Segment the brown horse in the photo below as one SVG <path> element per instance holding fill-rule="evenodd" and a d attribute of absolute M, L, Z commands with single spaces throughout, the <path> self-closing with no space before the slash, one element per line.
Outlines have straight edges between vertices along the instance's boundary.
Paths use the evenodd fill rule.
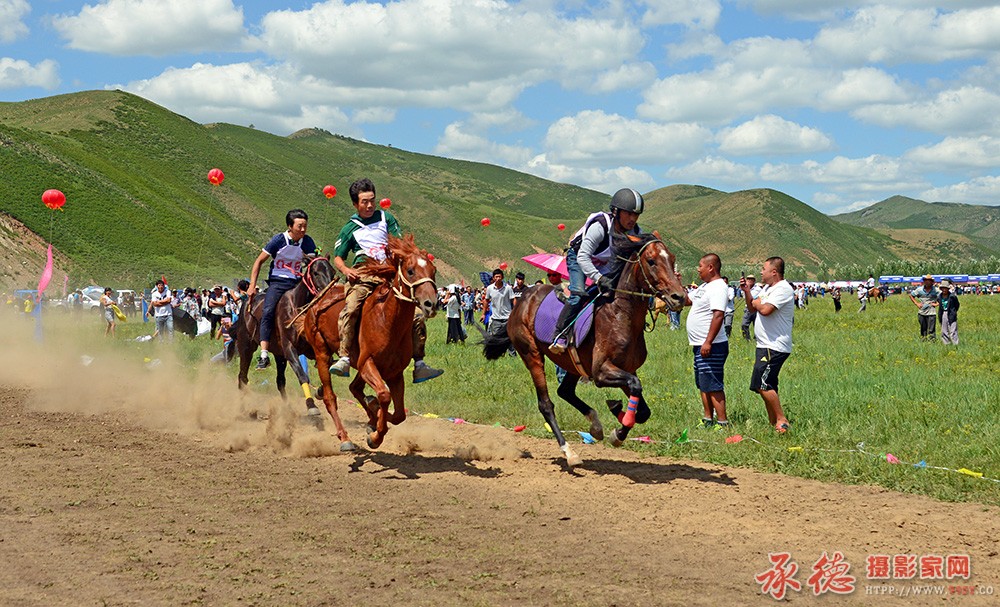
<path fill-rule="evenodd" d="M 381 446 L 388 429 L 388 421 L 397 425 L 405 421 L 403 373 L 412 359 L 412 332 L 415 310 L 418 305 L 427 317 L 434 316 L 437 291 L 435 283 L 436 269 L 426 252 L 417 248 L 411 234 L 402 239 L 389 236 L 386 261 L 382 263 L 370 260 L 358 270 L 365 276 L 382 278 L 384 282 L 365 301 L 362 308 L 357 342 L 350 347 L 351 365 L 359 371 L 348 388 L 369 415 L 367 443 L 370 448 Z M 322 396 L 328 412 L 335 422 L 342 452 L 354 449 L 337 411 L 337 400 L 330 383 L 329 364 L 336 359 L 339 347 L 338 318 L 343 306 L 343 294 L 332 289 L 325 294 L 296 322 L 314 354 L 322 386 Z M 366 384 L 374 390 L 376 396 L 367 396 L 363 390 Z M 390 401 L 393 405 L 393 415 L 387 414 Z"/>
<path fill-rule="evenodd" d="M 868 290 L 868 295 L 869 301 L 874 303 L 879 301 L 884 302 L 885 300 L 885 292 L 883 287 L 875 286 Z"/>
<path fill-rule="evenodd" d="M 307 413 L 315 417 L 320 414 L 312 395 L 307 371 L 300 366 L 299 355 L 303 354 L 308 358 L 314 358 L 312 348 L 297 329 L 288 327 L 289 323 L 307 303 L 324 290 L 332 296 L 339 292 L 343 300 L 343 286 L 332 285 L 336 272 L 328 257 L 313 257 L 303 271 L 303 280 L 295 287 L 283 295 L 276 307 L 272 342 L 279 345 L 272 351 L 276 368 L 276 386 L 282 397 L 286 398 L 285 388 L 286 384 L 285 371 L 289 363 L 302 388 L 306 401 Z M 238 387 L 242 390 L 248 383 L 248 371 L 260 342 L 259 324 L 265 297 L 259 296 L 242 305 L 238 322 L 234 325 L 233 337 L 240 360 Z"/>
<path fill-rule="evenodd" d="M 551 353 L 548 344 L 535 337 L 535 317 L 542 302 L 552 289 L 549 285 L 534 287 L 525 293 L 508 320 L 506 336 L 484 336 L 484 355 L 491 360 L 501 357 L 512 343 L 531 374 L 538 400 L 538 408 L 554 434 L 571 467 L 583 462 L 568 446 L 557 422 L 553 404 L 549 397 L 544 366 L 545 356 L 568 372 L 557 390 L 559 397 L 571 404 L 591 421 L 590 434 L 600 441 L 604 434 L 597 412 L 574 393 L 582 374 L 592 378 L 596 387 L 618 387 L 629 397 L 638 401 L 635 422 L 644 423 L 651 413 L 642 396 L 642 385 L 635 373 L 645 360 L 647 353 L 644 337 L 644 327 L 649 298 L 658 295 L 673 310 L 680 311 L 685 299 L 685 290 L 674 270 L 675 258 L 656 233 L 649 235 L 615 239 L 616 266 L 611 273 L 621 272 L 614 291 L 595 312 L 593 329 L 583 341 L 560 354 Z M 625 439 L 631 427 L 623 425 L 612 432 L 611 443 L 618 447 Z M 622 421 L 621 403 L 608 401 L 613 413 Z M 575 353 L 580 363 L 574 362 Z"/>

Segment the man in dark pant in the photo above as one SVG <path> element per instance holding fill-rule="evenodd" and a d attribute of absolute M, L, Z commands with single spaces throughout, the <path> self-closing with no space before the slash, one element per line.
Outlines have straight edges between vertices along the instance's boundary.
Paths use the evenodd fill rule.
<path fill-rule="evenodd" d="M 743 338 L 749 342 L 752 338 L 750 332 L 750 327 L 753 326 L 757 317 L 757 311 L 750 306 L 745 308 L 741 326 Z M 755 299 L 759 294 L 762 288 L 756 285 L 755 275 L 747 275 L 744 280 L 748 286 L 752 299 Z"/>

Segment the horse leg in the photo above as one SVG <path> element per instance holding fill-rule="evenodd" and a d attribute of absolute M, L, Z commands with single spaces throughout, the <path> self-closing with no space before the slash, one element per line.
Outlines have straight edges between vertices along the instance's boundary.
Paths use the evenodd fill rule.
<path fill-rule="evenodd" d="M 285 374 L 287 362 L 282 356 L 274 356 L 276 365 L 276 386 L 283 400 L 287 400 L 286 387 L 286 379 Z"/>
<path fill-rule="evenodd" d="M 572 467 L 582 464 L 582 459 L 569 447 L 557 422 L 553 403 L 549 396 L 544 369 L 544 360 L 535 348 L 522 353 L 516 344 L 514 349 L 518 349 L 522 359 L 530 373 L 535 386 L 539 410 L 552 432 L 566 458 L 567 466 Z M 570 378 L 568 374 L 564 382 Z"/>
<path fill-rule="evenodd" d="M 328 351 L 314 348 L 318 372 L 322 388 L 322 398 L 328 412 L 335 423 L 337 436 L 341 442 L 340 451 L 345 452 L 355 451 L 356 447 L 351 441 L 339 415 L 337 399 L 332 387 L 329 370 L 330 358 Z"/>
<path fill-rule="evenodd" d="M 406 418 L 406 412 L 404 404 L 404 399 L 405 383 L 402 372 L 395 377 L 386 380 L 392 400 L 393 410 L 388 422 L 394 425 L 400 425 Z"/>
<path fill-rule="evenodd" d="M 366 438 L 369 448 L 376 449 L 381 445 L 388 430 L 388 406 L 391 401 L 391 395 L 372 358 L 368 358 L 359 371 L 359 374 L 370 387 L 375 391 L 377 400 L 377 416 L 375 426 Z"/>
<path fill-rule="evenodd" d="M 644 401 L 642 394 L 642 386 L 638 377 L 616 366 L 609 361 L 605 361 L 594 376 L 594 385 L 601 388 L 606 387 L 620 387 L 628 397 L 628 403 L 625 411 L 618 416 L 621 427 L 612 432 L 610 440 L 613 446 L 620 446 L 627 437 L 629 431 L 639 419 L 639 413 L 640 403 Z M 641 423 L 648 421 L 648 415 L 644 415 Z"/>
<path fill-rule="evenodd" d="M 377 405 L 377 400 L 373 397 L 365 394 L 364 390 L 366 382 L 359 371 L 349 385 L 349 390 L 368 415 L 369 419 L 368 426 L 372 428 L 376 427 L 378 410 Z"/>
<path fill-rule="evenodd" d="M 312 393 L 307 370 L 302 367 L 299 358 L 299 353 L 289 344 L 285 344 L 282 348 L 285 358 L 299 382 L 303 392 L 306 401 L 307 415 L 312 416 L 319 416 L 320 412 L 315 403 Z"/>
<path fill-rule="evenodd" d="M 597 440 L 603 440 L 604 436 L 603 426 L 600 421 L 597 411 L 591 407 L 579 397 L 576 395 L 575 390 L 579 381 L 579 376 L 567 374 L 557 389 L 557 394 L 565 401 L 572 405 L 591 421 L 590 434 Z"/>

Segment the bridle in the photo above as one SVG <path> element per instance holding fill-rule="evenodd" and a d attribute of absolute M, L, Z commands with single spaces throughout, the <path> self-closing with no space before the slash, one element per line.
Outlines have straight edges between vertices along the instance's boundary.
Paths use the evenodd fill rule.
<path fill-rule="evenodd" d="M 665 247 L 665 245 L 661 239 L 652 239 L 643 244 L 639 250 L 627 259 L 616 255 L 616 257 L 627 265 L 637 264 L 642 274 L 642 279 L 647 287 L 654 292 L 636 291 L 632 291 L 615 287 L 613 290 L 616 292 L 641 297 L 653 297 L 661 295 L 655 291 L 653 278 L 644 264 L 640 263 L 642 259 L 642 254 L 646 248 L 655 243 L 659 243 Z"/>
<path fill-rule="evenodd" d="M 424 283 L 428 282 L 433 286 L 435 291 L 437 290 L 436 284 L 433 278 L 428 276 L 418 279 L 414 282 L 410 282 L 403 276 L 402 263 L 397 266 L 397 274 L 396 272 L 397 283 L 393 284 L 392 289 L 395 297 L 403 301 L 413 303 L 418 303 L 413 296 L 415 288 Z M 409 291 L 409 296 L 403 294 L 402 288 L 396 285 L 401 282 Z"/>
<path fill-rule="evenodd" d="M 309 291 L 314 296 L 314 300 L 319 292 L 312 277 L 310 270 L 313 264 L 317 262 L 318 260 L 323 259 L 329 262 L 329 258 L 324 256 L 316 256 L 309 261 L 302 273 L 303 277 L 303 282 Z M 334 282 L 331 280 L 327 287 Z"/>

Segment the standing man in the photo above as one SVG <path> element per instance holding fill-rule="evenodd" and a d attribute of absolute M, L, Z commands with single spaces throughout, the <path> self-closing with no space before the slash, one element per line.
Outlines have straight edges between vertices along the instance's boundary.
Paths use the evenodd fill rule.
<path fill-rule="evenodd" d="M 866 306 L 868 299 L 868 287 L 864 284 L 858 285 L 857 296 L 859 301 L 860 307 L 858 313 L 866 311 Z"/>
<path fill-rule="evenodd" d="M 951 282 L 947 279 L 941 281 L 939 286 L 940 292 L 939 304 L 937 312 L 941 327 L 941 339 L 943 344 L 958 345 L 957 320 L 957 316 L 960 304 L 957 295 L 951 292 Z"/>
<path fill-rule="evenodd" d="M 302 264 L 305 256 L 316 254 L 316 246 L 312 238 L 307 235 L 308 215 L 302 209 L 293 209 L 286 214 L 286 231 L 276 235 L 265 245 L 251 268 L 249 291 L 251 295 L 256 292 L 258 278 L 263 262 L 271 260 L 267 281 L 268 287 L 265 296 L 260 324 L 260 356 L 256 369 L 261 370 L 266 369 L 271 363 L 268 350 L 270 339 L 274 326 L 275 309 L 283 294 L 297 286 L 302 276 Z"/>
<path fill-rule="evenodd" d="M 515 298 L 512 286 L 504 282 L 504 271 L 498 268 L 492 274 L 493 282 L 486 288 L 483 308 L 484 316 L 487 311 L 491 313 L 487 331 L 490 335 L 501 336 L 505 334 L 508 320 L 512 310 Z"/>
<path fill-rule="evenodd" d="M 684 304 L 692 306 L 687 318 L 687 329 L 689 344 L 693 349 L 695 383 L 701 393 L 703 416 L 699 426 L 703 428 L 709 428 L 717 424 L 720 429 L 727 428 L 726 401 L 724 389 L 724 366 L 729 354 L 728 335 L 722 330 L 729 297 L 729 285 L 720 275 L 721 261 L 717 254 L 708 253 L 700 259 L 697 269 L 702 284 L 686 296 Z"/>
<path fill-rule="evenodd" d="M 207 303 L 208 313 L 207 315 L 210 322 L 210 335 L 216 339 L 216 332 L 217 328 L 221 323 L 222 318 L 226 315 L 226 308 L 228 301 L 228 297 L 221 285 L 215 285 L 208 297 Z"/>
<path fill-rule="evenodd" d="M 329 367 L 331 374 L 346 377 L 350 374 L 350 349 L 355 341 L 364 301 L 375 289 L 383 283 L 382 279 L 365 276 L 356 269 L 370 259 L 381 262 L 386 260 L 386 249 L 389 234 L 402 238 L 401 229 L 395 217 L 386 209 L 377 209 L 375 186 L 370 179 L 364 178 L 355 181 L 350 187 L 349 192 L 356 211 L 341 230 L 335 244 L 333 265 L 348 278 L 345 303 L 338 320 L 338 328 L 340 339 L 340 358 Z M 414 314 L 412 333 L 414 367 L 413 372 L 413 383 L 420 383 L 439 376 L 445 371 L 430 367 L 424 363 L 426 336 L 425 317 L 418 306 Z M 345 261 L 353 252 L 354 258 L 353 266 L 348 266 Z"/>
<path fill-rule="evenodd" d="M 923 277 L 922 285 L 912 290 L 910 294 L 910 299 L 918 309 L 918 318 L 921 339 L 932 341 L 935 339 L 936 321 L 936 309 L 942 292 L 936 286 L 932 275 L 928 274 Z"/>
<path fill-rule="evenodd" d="M 554 343 L 549 346 L 550 351 L 557 354 L 565 351 L 567 344 L 567 327 L 579 313 L 584 304 L 583 299 L 586 294 L 586 278 L 591 279 L 602 292 L 610 292 L 615 287 L 612 277 L 607 275 L 613 255 L 612 241 L 615 234 L 638 235 L 642 232 L 636 222 L 644 209 L 644 198 L 636 191 L 629 188 L 622 188 L 613 195 L 609 205 L 609 211 L 592 213 L 570 242 L 566 254 L 566 262 L 569 279 L 570 295 L 556 323 Z"/>
<path fill-rule="evenodd" d="M 515 284 L 511 287 L 514 295 L 515 303 L 521 298 L 526 287 L 524 283 L 525 279 L 525 276 L 523 272 L 518 271 L 515 275 Z"/>
<path fill-rule="evenodd" d="M 751 306 L 746 306 L 743 316 L 741 327 L 743 338 L 747 341 L 751 341 L 750 327 L 754 325 L 757 313 Z M 760 286 L 756 284 L 755 276 L 751 274 L 741 280 L 740 286 L 742 287 L 744 280 L 749 287 L 751 298 L 756 299 L 759 295 L 761 290 Z"/>
<path fill-rule="evenodd" d="M 747 309 L 757 313 L 754 326 L 756 341 L 755 362 L 749 390 L 760 394 L 766 406 L 769 422 L 779 434 L 788 431 L 788 421 L 781 407 L 778 392 L 778 377 L 782 366 L 792 351 L 792 335 L 794 308 L 794 295 L 792 287 L 784 278 L 784 260 L 780 257 L 770 257 L 763 263 L 762 280 L 765 286 L 755 299 L 752 294 L 749 278 L 741 279 L 740 286 L 745 298 Z"/>
<path fill-rule="evenodd" d="M 730 284 L 728 276 L 722 276 L 722 280 L 725 282 L 727 290 L 727 303 L 723 325 L 728 344 L 728 340 L 731 335 L 735 309 L 735 290 Z"/>
<path fill-rule="evenodd" d="M 153 313 L 156 329 L 156 333 L 161 341 L 166 334 L 172 341 L 174 331 L 173 316 L 172 294 L 166 287 L 165 281 L 161 279 L 156 281 L 155 287 L 150 296 L 150 304 L 153 308 Z"/>

